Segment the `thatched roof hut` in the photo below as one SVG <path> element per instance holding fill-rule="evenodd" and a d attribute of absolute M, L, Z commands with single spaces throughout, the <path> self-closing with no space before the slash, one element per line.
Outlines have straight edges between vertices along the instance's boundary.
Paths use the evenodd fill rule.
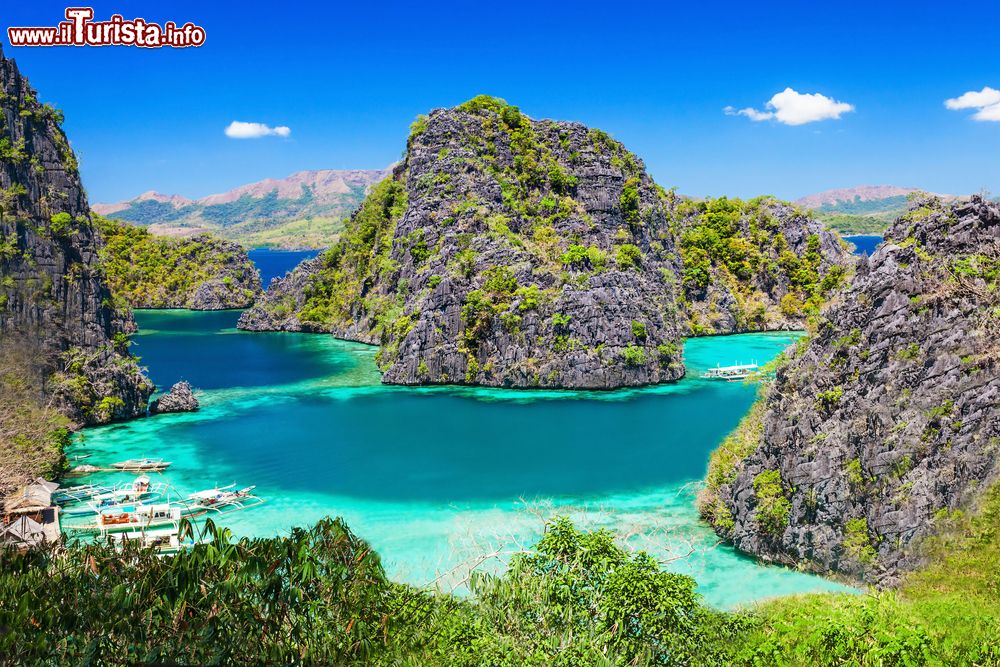
<path fill-rule="evenodd" d="M 22 516 L 0 530 L 0 542 L 9 543 L 19 546 L 34 547 L 44 544 L 47 538 L 46 531 L 43 525 L 26 516 Z"/>

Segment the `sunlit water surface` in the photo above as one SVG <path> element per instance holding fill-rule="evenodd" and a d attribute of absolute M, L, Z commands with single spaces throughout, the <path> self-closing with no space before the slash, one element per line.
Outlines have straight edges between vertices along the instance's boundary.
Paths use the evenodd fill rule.
<path fill-rule="evenodd" d="M 699 380 L 700 371 L 717 363 L 766 362 L 795 340 L 795 334 L 758 334 L 688 340 L 685 348 L 689 377 L 672 385 L 613 392 L 524 391 L 471 388 L 405 388 L 380 385 L 374 348 L 321 335 L 241 332 L 234 328 L 239 312 L 139 311 L 135 351 L 161 388 L 183 378 L 193 383 L 202 408 L 196 413 L 157 416 L 83 431 L 70 454 L 90 453 L 87 463 L 105 464 L 131 457 L 156 456 L 174 462 L 162 477 L 179 496 L 219 484 L 256 485 L 265 505 L 219 518 L 238 535 L 274 536 L 329 515 L 340 515 L 379 551 L 390 575 L 405 582 L 460 589 L 469 567 L 479 563 L 483 554 L 498 554 L 478 566 L 497 570 L 512 551 L 532 545 L 549 516 L 566 513 L 586 528 L 608 527 L 634 547 L 649 550 L 672 570 L 695 576 L 708 603 L 722 607 L 794 592 L 846 589 L 830 581 L 784 568 L 759 565 L 722 544 L 698 518 L 693 501 L 710 453 L 752 405 L 755 386 Z M 99 474 L 86 481 L 125 481 L 129 475 Z"/>

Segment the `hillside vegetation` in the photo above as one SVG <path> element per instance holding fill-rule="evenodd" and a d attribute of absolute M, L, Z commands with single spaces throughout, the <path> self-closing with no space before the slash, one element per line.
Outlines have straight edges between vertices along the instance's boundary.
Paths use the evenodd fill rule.
<path fill-rule="evenodd" d="M 243 248 L 234 243 L 206 235 L 189 238 L 169 238 L 156 236 L 146 229 L 94 215 L 95 221 L 105 243 L 100 251 L 101 270 L 116 297 L 132 308 L 183 308 L 206 310 L 248 307 L 262 291 L 259 274 Z"/>

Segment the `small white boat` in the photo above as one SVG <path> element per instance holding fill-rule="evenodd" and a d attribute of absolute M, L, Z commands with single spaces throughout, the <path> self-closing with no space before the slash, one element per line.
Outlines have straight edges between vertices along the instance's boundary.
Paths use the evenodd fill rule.
<path fill-rule="evenodd" d="M 113 491 L 112 487 L 94 484 L 85 484 L 60 489 L 52 495 L 53 502 L 60 504 L 65 504 L 82 502 L 95 496 Z"/>
<path fill-rule="evenodd" d="M 196 492 L 189 495 L 185 505 L 187 516 L 196 516 L 212 511 L 220 513 L 226 513 L 250 508 L 266 502 L 252 493 L 256 487 L 251 486 L 236 490 L 235 483 L 229 485 Z"/>
<path fill-rule="evenodd" d="M 714 379 L 730 381 L 744 380 L 756 374 L 759 370 L 759 365 L 756 363 L 738 364 L 724 367 L 718 366 L 707 371 L 701 376 L 704 379 Z"/>
<path fill-rule="evenodd" d="M 175 553 L 181 550 L 206 541 L 202 540 L 187 539 L 182 541 L 179 537 L 179 527 L 175 525 L 166 529 L 146 530 L 117 533 L 110 536 L 113 541 L 120 545 L 130 542 L 138 542 L 163 554 Z"/>
<path fill-rule="evenodd" d="M 88 464 L 82 464 L 74 467 L 67 472 L 68 476 L 89 474 L 102 471 L 100 467 Z"/>
<path fill-rule="evenodd" d="M 125 530 L 150 528 L 179 522 L 181 518 L 181 507 L 169 504 L 156 504 L 154 505 L 142 505 L 124 506 L 102 511 L 98 514 L 96 523 L 75 526 L 67 524 L 66 528 L 81 531 L 117 532 Z"/>
<path fill-rule="evenodd" d="M 148 476 L 142 475 L 130 484 L 125 484 L 106 492 L 94 495 L 89 503 L 87 508 L 66 510 L 65 515 L 72 516 L 101 513 L 106 510 L 114 509 L 142 502 L 147 504 L 151 501 L 162 497 L 166 490 L 166 485 L 161 483 L 152 485 Z"/>
<path fill-rule="evenodd" d="M 189 498 L 202 507 L 212 507 L 220 505 L 229 504 L 239 500 L 249 498 L 256 487 L 252 486 L 238 490 L 234 490 L 235 483 L 226 487 L 222 487 L 196 492 L 190 495 Z"/>
<path fill-rule="evenodd" d="M 124 461 L 113 463 L 110 467 L 116 470 L 138 472 L 156 472 L 164 470 L 172 464 L 170 462 L 166 462 L 161 459 L 142 458 L 140 459 L 131 459 Z"/>

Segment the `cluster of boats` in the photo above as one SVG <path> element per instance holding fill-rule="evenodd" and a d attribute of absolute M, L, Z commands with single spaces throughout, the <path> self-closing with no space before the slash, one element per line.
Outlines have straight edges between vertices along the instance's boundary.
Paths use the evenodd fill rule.
<path fill-rule="evenodd" d="M 145 472 L 162 471 L 171 464 L 155 459 L 135 459 L 113 464 L 109 470 L 143 473 L 132 482 L 111 486 L 96 484 L 84 484 L 60 489 L 53 497 L 53 501 L 63 507 L 62 516 L 69 518 L 82 518 L 82 522 L 63 522 L 63 528 L 71 531 L 97 533 L 120 544 L 136 541 L 164 553 L 176 552 L 198 542 L 192 539 L 180 539 L 180 521 L 208 514 L 223 514 L 251 508 L 266 502 L 254 494 L 256 486 L 237 488 L 235 483 L 199 491 L 171 500 L 171 490 L 166 483 L 153 483 Z"/>

